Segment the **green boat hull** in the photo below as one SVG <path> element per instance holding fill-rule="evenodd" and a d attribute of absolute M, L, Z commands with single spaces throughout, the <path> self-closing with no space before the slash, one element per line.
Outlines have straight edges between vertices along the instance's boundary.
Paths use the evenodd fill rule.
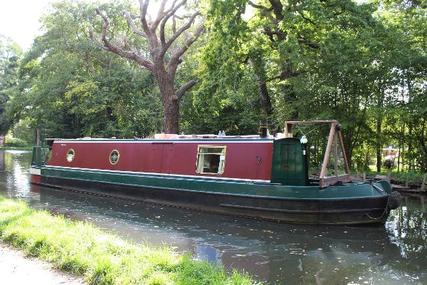
<path fill-rule="evenodd" d="M 147 202 L 212 212 L 290 223 L 317 224 L 383 224 L 386 220 L 391 209 L 397 207 L 388 182 L 368 183 L 346 183 L 321 189 L 317 186 L 290 186 L 272 183 L 248 181 L 244 180 L 212 179 L 172 175 L 159 175 L 114 171 L 105 171 L 43 166 L 40 170 L 39 184 L 92 194 L 143 200 Z"/>

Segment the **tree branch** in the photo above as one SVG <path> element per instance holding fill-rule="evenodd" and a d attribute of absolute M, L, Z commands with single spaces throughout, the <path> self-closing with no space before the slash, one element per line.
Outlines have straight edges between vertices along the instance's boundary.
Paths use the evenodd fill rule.
<path fill-rule="evenodd" d="M 178 16 L 174 15 L 172 18 L 172 32 L 175 33 L 176 33 L 176 18 L 178 18 Z"/>
<path fill-rule="evenodd" d="M 273 8 L 272 7 L 268 8 L 268 7 L 261 5 L 253 3 L 255 2 L 249 1 L 248 0 L 248 4 L 253 7 L 259 9 L 267 11 L 272 11 Z"/>
<path fill-rule="evenodd" d="M 308 17 L 305 16 L 303 12 L 304 11 L 297 11 L 297 12 L 302 18 L 310 23 L 315 26 L 317 26 L 317 25 L 313 20 Z"/>
<path fill-rule="evenodd" d="M 281 21 L 284 19 L 283 10 L 283 4 L 279 1 L 281 0 L 269 0 L 271 7 L 272 5 L 272 10 L 275 16 L 277 21 Z"/>
<path fill-rule="evenodd" d="M 147 22 L 146 17 L 149 0 L 139 0 L 140 8 L 140 18 L 141 24 L 145 33 L 148 37 L 150 34 L 150 29 Z"/>
<path fill-rule="evenodd" d="M 107 34 L 110 23 L 108 17 L 104 15 L 97 7 L 96 12 L 103 20 L 101 35 L 101 39 L 103 43 L 105 49 L 121 56 L 132 60 L 151 71 L 153 71 L 153 64 L 142 56 L 133 51 L 130 51 L 123 48 L 110 42 L 111 41 L 107 38 Z"/>
<path fill-rule="evenodd" d="M 151 25 L 151 31 L 154 33 L 158 26 L 160 22 L 165 15 L 164 11 L 167 0 L 162 0 L 162 1 L 159 8 L 156 18 L 152 24 Z M 173 4 L 172 3 L 172 8 L 175 4 L 175 0 Z"/>
<path fill-rule="evenodd" d="M 175 32 L 172 36 L 164 45 L 162 43 L 162 54 L 164 55 L 169 48 L 172 44 L 182 33 L 190 28 L 194 21 L 196 17 L 200 15 L 200 14 L 201 13 L 197 12 L 190 17 L 189 21 Z"/>
<path fill-rule="evenodd" d="M 267 83 L 271 81 L 278 80 L 278 79 L 283 80 L 298 76 L 304 73 L 302 72 L 295 72 L 288 70 L 283 70 L 276 76 L 268 78 L 265 79 L 266 84 Z"/>
<path fill-rule="evenodd" d="M 165 34 L 165 27 L 166 23 L 171 16 L 175 14 L 178 9 L 186 3 L 186 0 L 182 0 L 182 1 L 178 3 L 175 7 L 171 8 L 168 13 L 167 12 L 161 21 L 160 26 L 160 38 L 162 46 L 166 45 Z"/>
<path fill-rule="evenodd" d="M 183 46 L 173 53 L 169 62 L 167 65 L 167 70 L 169 74 L 174 74 L 176 70 L 176 69 L 180 62 L 180 58 L 205 30 L 205 28 L 203 24 L 201 24 L 197 29 L 193 36 L 188 39 L 187 40 L 184 44 Z"/>
<path fill-rule="evenodd" d="M 192 79 L 184 84 L 176 91 L 176 95 L 178 98 L 178 100 L 182 98 L 185 93 L 197 83 L 197 81 L 196 79 Z"/>
<path fill-rule="evenodd" d="M 319 44 L 308 40 L 301 35 L 298 38 L 298 42 L 301 44 L 303 44 L 313 49 L 319 49 L 320 47 L 320 45 Z"/>
<path fill-rule="evenodd" d="M 125 10 L 124 15 L 127 21 L 128 25 L 134 33 L 142 37 L 147 38 L 147 35 L 142 31 L 138 29 L 133 21 L 131 16 L 129 12 Z"/>

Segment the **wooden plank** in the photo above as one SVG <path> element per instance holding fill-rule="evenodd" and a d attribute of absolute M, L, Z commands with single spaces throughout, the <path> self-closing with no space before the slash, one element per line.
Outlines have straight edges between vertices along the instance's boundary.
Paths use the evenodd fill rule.
<path fill-rule="evenodd" d="M 349 164 L 347 157 L 347 155 L 345 151 L 342 135 L 341 131 L 338 131 L 338 134 L 342 150 L 345 166 L 345 171 L 348 175 L 350 173 Z"/>
<path fill-rule="evenodd" d="M 295 125 L 304 125 L 323 124 L 338 124 L 338 121 L 336 120 L 309 120 L 307 121 L 285 121 L 284 127 L 284 131 L 285 137 L 292 137 L 292 126 Z"/>
<path fill-rule="evenodd" d="M 322 179 L 321 179 L 319 183 L 321 188 L 324 188 L 334 184 L 338 182 L 351 182 L 351 178 L 350 175 L 344 174 L 345 175 L 326 177 Z"/>
<path fill-rule="evenodd" d="M 335 133 L 336 123 L 332 123 L 331 126 L 328 139 L 327 147 L 325 152 L 323 161 L 321 171 L 319 178 L 320 178 L 320 184 L 322 180 L 326 175 L 327 167 L 327 166 L 330 154 L 332 147 L 333 140 Z"/>
<path fill-rule="evenodd" d="M 302 125 L 319 124 L 334 124 L 332 123 L 338 124 L 338 121 L 336 120 L 309 120 L 305 121 L 285 121 L 285 125 Z"/>

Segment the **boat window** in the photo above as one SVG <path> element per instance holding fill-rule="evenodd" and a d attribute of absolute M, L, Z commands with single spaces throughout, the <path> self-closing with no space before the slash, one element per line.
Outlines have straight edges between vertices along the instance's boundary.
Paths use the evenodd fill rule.
<path fill-rule="evenodd" d="M 114 165 L 118 163 L 120 156 L 120 154 L 118 150 L 112 150 L 109 157 L 110 164 Z"/>
<path fill-rule="evenodd" d="M 196 166 L 196 172 L 202 174 L 221 174 L 224 172 L 225 162 L 226 146 L 214 146 L 204 145 L 202 146 L 198 146 L 198 150 Z"/>
<path fill-rule="evenodd" d="M 69 149 L 66 155 L 66 159 L 68 162 L 72 162 L 73 161 L 75 156 L 75 152 L 74 149 Z"/>

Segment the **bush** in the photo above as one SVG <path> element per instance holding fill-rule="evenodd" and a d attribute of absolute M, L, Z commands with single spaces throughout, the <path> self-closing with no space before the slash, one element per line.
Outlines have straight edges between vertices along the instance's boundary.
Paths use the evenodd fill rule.
<path fill-rule="evenodd" d="M 4 146 L 9 147 L 26 147 L 30 145 L 29 143 L 21 139 L 12 137 L 6 137 L 5 140 Z"/>
<path fill-rule="evenodd" d="M 411 184 L 418 184 L 422 183 L 423 179 L 423 173 L 408 171 L 410 172 L 396 172 L 392 173 L 392 180 L 394 180 L 400 183 L 405 183 L 406 181 Z"/>

